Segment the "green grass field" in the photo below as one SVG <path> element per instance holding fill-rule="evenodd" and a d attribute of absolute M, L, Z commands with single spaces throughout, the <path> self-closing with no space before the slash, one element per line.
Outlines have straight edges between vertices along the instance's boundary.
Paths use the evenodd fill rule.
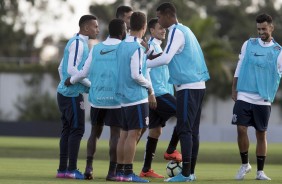
<path fill-rule="evenodd" d="M 114 184 L 116 182 L 106 182 L 104 179 L 107 173 L 108 165 L 108 142 L 103 140 L 98 143 L 98 151 L 94 165 L 94 171 L 95 179 L 92 181 L 81 181 L 65 179 L 56 179 L 55 176 L 58 165 L 58 145 L 59 139 L 53 138 L 34 138 L 12 137 L 0 137 L 0 184 L 38 184 L 45 183 L 49 184 L 84 183 L 110 183 Z M 233 179 L 236 172 L 240 165 L 240 161 L 236 143 L 202 143 L 200 148 L 199 159 L 196 169 L 197 180 L 196 183 L 201 183 L 216 184 L 220 183 L 229 184 L 241 182 L 249 184 L 252 183 L 282 183 L 281 170 L 282 172 L 282 161 L 281 157 L 282 149 L 282 144 L 269 144 L 268 148 L 268 156 L 265 167 L 265 171 L 272 181 L 258 181 L 254 180 L 256 171 L 256 166 L 254 152 L 255 146 L 253 142 L 250 151 L 251 158 L 250 158 L 253 169 L 251 173 L 247 175 L 245 181 L 236 181 Z M 153 169 L 159 173 L 165 175 L 165 168 L 167 161 L 163 160 L 162 155 L 168 143 L 164 141 L 160 141 L 158 145 L 157 152 L 153 164 Z M 137 153 L 135 158 L 134 169 L 138 175 L 142 166 L 143 152 L 145 145 L 145 141 L 138 145 Z M 78 163 L 79 170 L 84 171 L 85 161 L 86 140 L 82 140 Z M 148 179 L 153 183 L 164 183 L 162 179 Z"/>

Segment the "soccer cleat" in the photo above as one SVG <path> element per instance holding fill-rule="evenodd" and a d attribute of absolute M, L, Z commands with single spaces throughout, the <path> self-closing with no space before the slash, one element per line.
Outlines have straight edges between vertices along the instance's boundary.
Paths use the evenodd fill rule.
<path fill-rule="evenodd" d="M 93 178 L 93 168 L 91 167 L 86 167 L 85 170 L 84 175 L 84 179 L 88 180 L 92 180 Z"/>
<path fill-rule="evenodd" d="M 176 150 L 174 150 L 174 152 L 170 154 L 166 152 L 164 154 L 164 159 L 168 160 L 172 160 L 177 162 L 181 162 L 182 161 L 182 157 L 181 153 L 180 153 Z"/>
<path fill-rule="evenodd" d="M 106 178 L 107 181 L 117 181 L 117 179 L 116 175 L 112 174 L 108 174 Z M 119 181 L 119 180 L 118 179 L 118 181 Z"/>
<path fill-rule="evenodd" d="M 190 176 L 189 176 L 191 181 L 196 181 L 196 177 L 195 174 L 190 174 Z"/>
<path fill-rule="evenodd" d="M 251 166 L 248 162 L 247 164 L 242 164 L 236 176 L 235 175 L 235 179 L 239 180 L 243 180 L 246 174 L 250 172 L 252 167 Z"/>
<path fill-rule="evenodd" d="M 84 179 L 84 175 L 77 169 L 72 171 L 67 171 L 65 175 L 66 178 L 73 179 Z"/>
<path fill-rule="evenodd" d="M 147 172 L 143 172 L 142 170 L 139 176 L 142 177 L 146 177 L 159 178 L 163 178 L 165 177 L 155 172 L 155 171 L 151 169 Z"/>
<path fill-rule="evenodd" d="M 189 175 L 188 177 L 183 176 L 180 172 L 179 174 L 173 177 L 169 178 L 163 181 L 168 182 L 188 182 L 192 181 Z"/>
<path fill-rule="evenodd" d="M 123 176 L 123 181 L 130 182 L 131 182 L 146 183 L 150 181 L 141 178 L 133 173 L 132 174 L 126 175 Z"/>
<path fill-rule="evenodd" d="M 264 172 L 265 171 L 257 171 L 256 181 L 257 180 L 271 180 L 271 178 L 267 177 Z"/>
<path fill-rule="evenodd" d="M 59 171 L 58 169 L 56 176 L 56 178 L 65 178 L 66 177 L 65 174 L 66 176 L 66 171 Z"/>
<path fill-rule="evenodd" d="M 124 178 L 124 176 L 122 172 L 117 172 L 115 177 L 115 181 L 126 181 Z"/>

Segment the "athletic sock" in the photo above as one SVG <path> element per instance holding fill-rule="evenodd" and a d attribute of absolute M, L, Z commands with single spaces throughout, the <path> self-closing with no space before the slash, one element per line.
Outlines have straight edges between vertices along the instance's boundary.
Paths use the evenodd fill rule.
<path fill-rule="evenodd" d="M 264 169 L 264 165 L 266 156 L 257 156 L 257 171 L 262 171 Z"/>
<path fill-rule="evenodd" d="M 242 152 L 240 153 L 242 164 L 247 164 L 249 162 L 248 159 L 248 151 L 246 152 Z"/>
<path fill-rule="evenodd" d="M 168 147 L 166 152 L 169 154 L 173 153 L 176 149 L 177 145 L 179 141 L 179 138 L 176 131 L 176 127 L 174 127 L 173 133 Z"/>
<path fill-rule="evenodd" d="M 133 173 L 133 164 L 124 164 L 124 175 L 128 175 Z"/>
<path fill-rule="evenodd" d="M 123 175 L 124 171 L 124 164 L 119 164 L 118 162 L 116 169 L 116 173 L 122 173 Z"/>
<path fill-rule="evenodd" d="M 148 136 L 147 138 L 147 142 L 146 147 L 144 163 L 142 171 L 144 172 L 148 172 L 151 168 L 151 164 L 154 157 L 158 141 L 159 140 Z"/>
<path fill-rule="evenodd" d="M 117 163 L 115 162 L 110 162 L 109 166 L 108 175 L 115 175 L 117 167 Z"/>
<path fill-rule="evenodd" d="M 86 167 L 90 168 L 88 167 L 92 168 L 93 162 L 93 156 L 87 156 L 86 165 Z"/>

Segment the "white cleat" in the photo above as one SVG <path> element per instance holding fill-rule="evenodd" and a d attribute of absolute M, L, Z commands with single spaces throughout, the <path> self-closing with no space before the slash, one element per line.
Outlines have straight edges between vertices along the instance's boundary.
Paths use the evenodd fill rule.
<path fill-rule="evenodd" d="M 191 181 L 196 181 L 196 177 L 195 174 L 190 174 L 190 176 L 189 176 Z"/>
<path fill-rule="evenodd" d="M 265 171 L 257 171 L 256 181 L 257 180 L 271 180 L 271 178 L 267 177 L 264 172 Z"/>
<path fill-rule="evenodd" d="M 236 176 L 235 177 L 236 180 L 243 180 L 246 174 L 250 172 L 252 167 L 251 166 L 248 162 L 247 164 L 242 164 Z"/>

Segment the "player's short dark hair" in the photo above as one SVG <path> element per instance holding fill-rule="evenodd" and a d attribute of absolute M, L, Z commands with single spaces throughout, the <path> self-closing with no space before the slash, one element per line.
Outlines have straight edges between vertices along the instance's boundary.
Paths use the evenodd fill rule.
<path fill-rule="evenodd" d="M 111 37 L 116 37 L 116 38 L 120 36 L 121 34 L 122 36 L 125 31 L 126 33 L 125 26 L 125 22 L 123 20 L 119 19 L 115 19 L 111 20 L 108 27 L 109 33 Z"/>
<path fill-rule="evenodd" d="M 146 23 L 146 15 L 144 13 L 140 12 L 134 12 L 131 16 L 130 22 L 130 26 L 132 31 L 139 31 L 143 28 Z"/>
<path fill-rule="evenodd" d="M 149 20 L 148 24 L 147 28 L 148 27 L 149 32 L 150 32 L 150 28 L 155 28 L 156 24 L 158 23 L 158 19 L 157 18 L 153 18 Z"/>
<path fill-rule="evenodd" d="M 261 14 L 256 17 L 256 22 L 259 23 L 267 22 L 268 24 L 272 24 L 272 20 L 273 21 L 271 16 L 265 13 Z"/>
<path fill-rule="evenodd" d="M 119 6 L 116 11 L 116 18 L 123 18 L 124 14 L 129 12 L 133 11 L 131 7 L 122 5 L 123 6 Z"/>
<path fill-rule="evenodd" d="M 155 10 L 158 11 L 162 14 L 167 14 L 171 15 L 175 17 L 176 15 L 176 9 L 175 7 L 172 3 L 166 2 L 164 4 L 163 2 L 160 6 L 159 4 L 159 7 Z"/>
<path fill-rule="evenodd" d="M 79 27 L 80 27 L 86 23 L 91 20 L 97 20 L 97 18 L 93 15 L 84 15 L 80 18 L 79 23 Z"/>

